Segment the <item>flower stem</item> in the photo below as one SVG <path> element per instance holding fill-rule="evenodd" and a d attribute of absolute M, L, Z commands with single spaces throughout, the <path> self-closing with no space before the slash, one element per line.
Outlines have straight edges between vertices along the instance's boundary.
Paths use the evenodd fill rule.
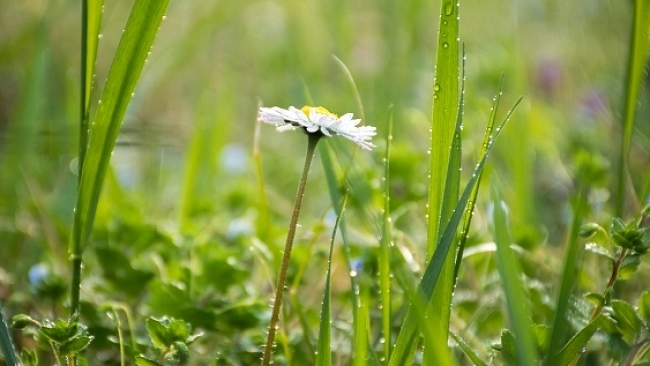
<path fill-rule="evenodd" d="M 300 179 L 287 235 L 281 267 L 277 283 L 273 309 L 269 327 L 269 331 L 262 361 L 262 366 L 270 366 L 271 356 L 273 349 L 275 334 L 278 327 L 279 314 L 281 308 L 288 268 L 299 215 L 304 194 L 308 175 L 316 146 L 322 135 L 318 134 L 307 134 L 308 138 L 308 142 L 303 170 Z"/>

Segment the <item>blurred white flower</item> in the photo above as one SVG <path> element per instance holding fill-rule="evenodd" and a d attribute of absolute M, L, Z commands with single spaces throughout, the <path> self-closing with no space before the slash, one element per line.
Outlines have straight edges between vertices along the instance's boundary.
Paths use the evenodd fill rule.
<path fill-rule="evenodd" d="M 326 137 L 331 137 L 333 134 L 342 136 L 354 142 L 361 147 L 370 151 L 375 146 L 371 141 L 372 136 L 376 136 L 376 128 L 372 126 L 363 126 L 357 127 L 361 120 L 359 119 L 353 119 L 353 113 L 347 113 L 340 117 L 321 106 L 316 107 L 306 106 L 300 109 L 290 106 L 288 110 L 278 107 L 267 108 L 263 107 L 260 108 L 258 118 L 260 121 L 276 125 L 278 131 L 293 130 L 297 128 L 302 128 L 308 133 L 320 133 Z"/>

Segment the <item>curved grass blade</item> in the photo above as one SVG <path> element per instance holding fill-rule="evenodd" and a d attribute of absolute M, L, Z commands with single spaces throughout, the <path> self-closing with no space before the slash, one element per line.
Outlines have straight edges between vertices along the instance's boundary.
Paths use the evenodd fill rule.
<path fill-rule="evenodd" d="M 104 0 L 82 0 L 81 33 L 81 82 L 80 105 L 80 132 L 78 165 L 79 167 L 79 181 L 81 178 L 81 173 L 87 149 L 89 133 L 89 120 L 90 98 L 95 70 L 95 65 L 99 40 L 102 12 Z"/>
<path fill-rule="evenodd" d="M 459 240 L 458 249 L 456 255 L 454 275 L 454 281 L 457 279 L 464 253 L 466 241 L 468 236 L 477 197 L 483 171 L 478 176 L 478 182 L 471 194 L 468 207 L 463 218 L 463 224 Z M 499 108 L 502 92 L 503 80 L 503 76 L 502 74 L 500 81 L 497 95 L 495 96 L 490 115 L 486 128 L 482 145 L 479 156 L 485 154 L 493 134 L 497 112 Z"/>
<path fill-rule="evenodd" d="M 121 124 L 128 105 L 161 22 L 169 0 L 137 0 L 134 4 L 107 78 L 94 122 L 90 129 L 90 138 L 83 166 L 76 204 L 69 249 L 70 256 L 73 263 L 73 276 L 71 292 L 71 311 L 74 316 L 78 311 L 82 253 L 89 239 L 104 178 Z"/>
<path fill-rule="evenodd" d="M 495 180 L 492 186 L 493 222 L 493 234 L 497 248 L 496 257 L 502 285 L 506 300 L 509 323 L 515 338 L 517 365 L 536 365 L 537 361 L 534 336 L 530 319 L 530 312 L 527 306 L 525 292 L 521 279 L 522 272 L 516 257 L 510 246 L 512 242 L 507 223 L 507 216 L 497 181 Z"/>
<path fill-rule="evenodd" d="M 19 364 L 15 353 L 15 349 L 11 338 L 9 330 L 6 324 L 2 315 L 2 305 L 0 302 L 0 349 L 4 358 L 4 359 L 8 366 L 17 366 L 21 364 Z"/>
<path fill-rule="evenodd" d="M 557 365 L 557 358 L 554 354 L 555 350 L 558 350 L 563 342 L 567 339 L 568 325 L 567 313 L 570 303 L 570 299 L 576 278 L 577 262 L 581 248 L 578 237 L 581 224 L 587 206 L 586 197 L 586 188 L 581 186 L 577 196 L 574 208 L 574 216 L 568 240 L 563 270 L 561 280 L 560 291 L 558 296 L 555 314 L 548 351 L 544 364 L 546 366 L 552 366 Z"/>
<path fill-rule="evenodd" d="M 386 149 L 384 161 L 384 181 L 383 204 L 382 231 L 380 242 L 378 265 L 379 267 L 379 281 L 381 297 L 382 330 L 383 344 L 383 356 L 386 360 L 390 358 L 391 342 L 391 295 L 390 297 L 391 286 L 390 271 L 391 273 L 390 262 L 391 229 L 390 206 L 390 182 L 389 178 L 390 164 L 390 157 L 393 123 L 393 110 L 391 107 L 387 122 L 387 136 Z"/>
<path fill-rule="evenodd" d="M 456 232 L 469 201 L 471 193 L 478 181 L 479 177 L 483 170 L 489 153 L 511 114 L 521 101 L 521 97 L 511 109 L 504 120 L 495 130 L 488 143 L 485 154 L 481 156 L 472 176 L 465 187 L 456 207 L 441 237 L 431 260 L 426 267 L 425 272 L 418 285 L 418 290 L 411 299 L 411 303 L 391 356 L 389 365 L 396 366 L 412 364 L 413 356 L 417 343 L 417 338 L 419 330 L 419 325 L 424 317 L 422 310 L 431 300 L 433 293 L 441 274 L 447 256 L 456 236 Z M 448 347 L 445 342 L 444 347 Z"/>
<path fill-rule="evenodd" d="M 469 344 L 468 344 L 459 336 L 453 332 L 450 332 L 450 335 L 458 345 L 466 356 L 468 357 L 475 366 L 487 366 L 487 363 L 480 358 L 480 357 Z"/>
<path fill-rule="evenodd" d="M 345 209 L 348 195 L 345 194 L 341 203 L 332 232 L 330 243 L 330 248 L 328 260 L 328 267 L 326 276 L 326 280 L 321 311 L 319 336 L 318 345 L 318 350 L 315 363 L 316 366 L 327 366 L 331 365 L 331 267 L 335 237 Z"/>
<path fill-rule="evenodd" d="M 570 364 L 578 356 L 582 354 L 582 351 L 591 339 L 594 334 L 609 320 L 606 314 L 601 314 L 597 317 L 575 335 L 569 341 L 558 353 L 553 359 L 552 363 L 548 363 L 551 365 L 558 366 L 565 366 Z"/>
<path fill-rule="evenodd" d="M 628 166 L 627 161 L 633 132 L 636 113 L 638 107 L 637 102 L 643 81 L 645 78 L 645 70 L 650 48 L 650 1 L 646 0 L 634 0 L 634 17 L 632 29 L 630 36 L 630 46 L 628 58 L 625 95 L 622 128 L 623 130 L 617 183 L 616 206 L 615 216 L 622 216 L 625 200 L 625 187 L 627 183 L 628 171 Z"/>

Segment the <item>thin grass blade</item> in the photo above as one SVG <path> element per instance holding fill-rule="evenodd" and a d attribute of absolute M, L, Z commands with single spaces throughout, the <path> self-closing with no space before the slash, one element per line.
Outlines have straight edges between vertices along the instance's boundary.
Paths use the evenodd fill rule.
<path fill-rule="evenodd" d="M 616 205 L 616 216 L 622 216 L 625 200 L 625 188 L 627 183 L 628 169 L 627 161 L 631 143 L 640 90 L 645 77 L 645 71 L 648 58 L 648 53 L 650 49 L 650 1 L 646 0 L 634 0 L 634 17 L 632 29 L 630 36 L 630 47 L 628 57 L 627 75 L 622 126 L 623 130 L 619 166 L 617 186 Z"/>
<path fill-rule="evenodd" d="M 343 200 L 340 206 L 332 232 L 328 262 L 328 266 L 321 310 L 318 349 L 315 365 L 318 366 L 327 366 L 331 365 L 331 267 L 334 245 L 336 234 L 344 212 L 347 201 L 347 194 L 343 196 Z"/>
<path fill-rule="evenodd" d="M 90 130 L 89 120 L 90 100 L 91 92 L 95 71 L 95 67 L 100 31 L 104 0 L 98 0 L 94 1 L 86 0 L 82 0 L 81 43 L 81 70 L 80 117 L 81 125 L 80 132 L 78 165 L 79 163 L 79 179 L 81 179 L 81 169 L 85 158 Z"/>
<path fill-rule="evenodd" d="M 585 212 L 587 206 L 586 197 L 586 190 L 583 185 L 579 190 L 574 206 L 574 216 L 568 240 L 562 275 L 560 282 L 560 290 L 558 295 L 554 320 L 551 333 L 550 342 L 544 365 L 549 366 L 557 365 L 557 358 L 554 354 L 561 346 L 567 338 L 567 333 L 569 329 L 567 314 L 570 304 L 570 298 L 575 284 L 579 254 L 582 248 L 579 244 L 579 234 L 580 228 Z"/>
<path fill-rule="evenodd" d="M 480 358 L 480 357 L 469 344 L 468 344 L 459 336 L 453 332 L 450 332 L 450 335 L 458 345 L 464 353 L 470 360 L 475 366 L 487 366 L 487 363 Z"/>
<path fill-rule="evenodd" d="M 506 301 L 509 323 L 515 337 L 517 364 L 522 365 L 536 365 L 537 361 L 534 336 L 530 319 L 530 312 L 527 306 L 524 288 L 521 281 L 522 273 L 517 260 L 510 246 L 512 242 L 507 222 L 507 214 L 503 202 L 497 180 L 495 180 L 492 187 L 493 221 L 493 233 L 497 249 L 497 264 Z"/>
<path fill-rule="evenodd" d="M 2 305 L 0 302 L 0 349 L 4 358 L 4 359 L 8 366 L 16 366 L 20 365 L 17 358 L 15 353 L 15 349 L 9 330 L 2 314 Z"/>
<path fill-rule="evenodd" d="M 83 167 L 76 205 L 69 250 L 73 263 L 73 284 L 71 294 L 71 307 L 73 314 L 78 310 L 81 256 L 90 236 L 103 181 L 123 118 L 135 87 L 161 22 L 169 0 L 137 0 L 133 7 L 110 69 L 94 122 L 90 129 L 90 139 Z"/>
<path fill-rule="evenodd" d="M 387 122 L 387 134 L 386 149 L 384 161 L 384 181 L 382 231 L 380 242 L 378 265 L 379 267 L 379 281 L 381 297 L 382 335 L 384 341 L 383 346 L 383 356 L 386 360 L 390 358 L 391 342 L 391 280 L 390 275 L 391 269 L 390 262 L 391 230 L 390 205 L 390 178 L 389 174 L 390 168 L 390 157 L 393 123 L 393 111 L 391 107 Z"/>

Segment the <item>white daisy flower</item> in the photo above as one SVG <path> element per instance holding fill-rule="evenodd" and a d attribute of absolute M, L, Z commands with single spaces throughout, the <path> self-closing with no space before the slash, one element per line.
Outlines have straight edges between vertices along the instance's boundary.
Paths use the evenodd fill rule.
<path fill-rule="evenodd" d="M 370 151 L 375 146 L 371 141 L 372 136 L 376 136 L 376 128 L 372 126 L 356 126 L 362 121 L 359 119 L 353 119 L 353 113 L 347 113 L 340 117 L 321 106 L 316 107 L 306 106 L 300 109 L 290 106 L 288 110 L 278 107 L 267 108 L 263 107 L 260 108 L 258 118 L 260 121 L 276 125 L 278 131 L 284 131 L 302 128 L 308 133 L 319 133 L 330 138 L 333 134 L 342 136 L 354 142 L 361 147 Z"/>

